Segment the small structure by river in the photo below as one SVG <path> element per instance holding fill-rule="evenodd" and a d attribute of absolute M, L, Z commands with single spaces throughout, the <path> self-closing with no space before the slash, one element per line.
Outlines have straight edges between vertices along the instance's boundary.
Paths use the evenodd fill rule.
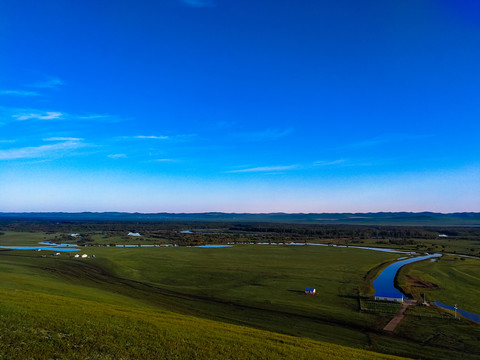
<path fill-rule="evenodd" d="M 389 301 L 402 302 L 403 304 L 404 299 L 403 294 L 401 297 L 397 297 L 393 295 L 389 294 L 377 293 L 375 295 L 375 300 L 382 301 Z"/>

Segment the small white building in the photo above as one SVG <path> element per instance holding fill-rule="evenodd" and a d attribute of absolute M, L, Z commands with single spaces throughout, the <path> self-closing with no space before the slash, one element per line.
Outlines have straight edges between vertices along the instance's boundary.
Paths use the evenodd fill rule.
<path fill-rule="evenodd" d="M 134 236 L 138 237 L 142 235 L 141 234 L 137 232 L 138 233 L 129 232 L 128 235 L 130 236 Z"/>
<path fill-rule="evenodd" d="M 88 255 L 86 254 L 82 254 L 81 257 L 84 258 L 88 258 Z"/>
<path fill-rule="evenodd" d="M 79 254 L 75 254 L 74 256 L 75 258 L 79 258 L 81 256 Z"/>
<path fill-rule="evenodd" d="M 375 295 L 375 300 L 380 301 L 384 301 L 399 302 L 403 303 L 404 299 L 403 296 L 399 297 L 384 295 Z"/>
<path fill-rule="evenodd" d="M 53 255 L 55 256 L 60 256 L 61 254 L 62 253 L 58 252 Z"/>

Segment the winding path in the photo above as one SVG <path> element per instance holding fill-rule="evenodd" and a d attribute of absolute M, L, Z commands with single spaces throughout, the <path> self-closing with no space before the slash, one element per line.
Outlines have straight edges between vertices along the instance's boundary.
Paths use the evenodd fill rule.
<path fill-rule="evenodd" d="M 418 303 L 414 300 L 405 300 L 402 305 L 401 309 L 399 311 L 391 321 L 385 326 L 383 330 L 386 331 L 393 332 L 396 327 L 404 317 L 404 314 L 407 308 L 412 305 L 416 305 Z"/>

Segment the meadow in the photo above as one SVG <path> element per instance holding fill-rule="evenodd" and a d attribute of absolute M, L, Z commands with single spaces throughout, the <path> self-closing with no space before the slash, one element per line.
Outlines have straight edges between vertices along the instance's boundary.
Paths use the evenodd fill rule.
<path fill-rule="evenodd" d="M 408 327 L 392 335 L 384 334 L 381 329 L 392 317 L 391 313 L 361 311 L 361 303 L 372 292 L 370 280 L 381 268 L 402 255 L 358 249 L 311 246 L 238 245 L 228 248 L 164 247 L 146 248 L 81 247 L 80 253 L 94 254 L 96 258 L 76 259 L 66 252 L 56 258 L 46 252 L 0 250 L 2 342 L 0 353 L 5 358 L 12 358 L 13 351 L 31 354 L 31 358 L 127 359 L 134 358 L 239 358 L 353 358 L 365 359 L 388 358 L 388 354 L 412 358 L 439 359 L 475 359 L 480 353 L 478 346 L 470 343 L 478 326 L 462 320 L 453 323 L 451 319 L 429 318 L 428 322 L 447 329 L 449 333 L 458 330 L 466 334 L 461 343 L 449 344 L 448 348 L 440 341 L 424 342 L 425 334 L 421 331 L 422 317 L 412 314 L 407 321 Z M 28 245 L 58 237 L 59 233 L 5 232 L 0 237 L 0 245 Z M 315 287 L 319 295 L 309 296 L 303 293 L 304 287 Z"/>
<path fill-rule="evenodd" d="M 321 357 L 332 359 L 397 359 L 396 357 L 315 341 L 309 339 L 292 337 L 265 331 L 187 316 L 154 309 L 125 305 L 121 306 L 100 302 L 82 300 L 28 291 L 1 290 L 0 305 L 0 332 L 2 339 L 0 346 L 0 357 L 7 359 L 262 359 L 304 359 Z"/>
<path fill-rule="evenodd" d="M 446 304 L 456 304 L 463 309 L 475 313 L 480 313 L 480 303 L 478 300 L 480 297 L 480 259 L 460 257 L 452 255 L 447 255 L 433 262 L 427 261 L 409 265 L 401 270 L 400 278 L 402 279 L 401 286 L 409 293 L 419 299 L 425 294 L 427 299 L 431 301 L 437 300 Z"/>

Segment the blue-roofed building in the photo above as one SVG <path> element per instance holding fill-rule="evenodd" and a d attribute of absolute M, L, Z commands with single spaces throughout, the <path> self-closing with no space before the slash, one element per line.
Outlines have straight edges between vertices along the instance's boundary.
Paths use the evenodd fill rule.
<path fill-rule="evenodd" d="M 316 293 L 316 289 L 314 288 L 305 288 L 305 294 L 315 295 Z"/>

